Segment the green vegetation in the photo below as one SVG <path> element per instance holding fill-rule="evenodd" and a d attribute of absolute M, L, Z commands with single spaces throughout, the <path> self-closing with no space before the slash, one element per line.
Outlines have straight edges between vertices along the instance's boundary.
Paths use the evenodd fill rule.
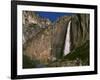
<path fill-rule="evenodd" d="M 57 67 L 68 66 L 66 67 L 71 66 L 80 66 L 80 64 L 83 66 L 89 65 L 89 41 L 88 41 L 81 46 L 77 48 L 72 51 L 67 55 L 61 58 L 54 61 L 47 65 L 49 67 Z M 77 59 L 79 59 L 78 62 L 79 60 L 79 64 L 77 64 Z"/>
<path fill-rule="evenodd" d="M 32 61 L 28 56 L 24 55 L 23 56 L 23 68 L 36 68 L 45 67 L 47 65 L 43 65 L 45 64 L 38 62 L 40 61 L 33 59 Z"/>
<path fill-rule="evenodd" d="M 27 57 L 29 56 L 23 55 L 23 68 L 34 68 L 35 66 L 35 62 L 33 65 L 33 61 L 29 59 L 31 58 Z"/>
<path fill-rule="evenodd" d="M 89 41 L 88 41 L 81 46 L 75 49 L 70 53 L 66 56 L 65 55 L 64 59 L 72 60 L 76 60 L 74 59 L 78 58 L 82 61 L 82 65 L 89 65 Z"/>

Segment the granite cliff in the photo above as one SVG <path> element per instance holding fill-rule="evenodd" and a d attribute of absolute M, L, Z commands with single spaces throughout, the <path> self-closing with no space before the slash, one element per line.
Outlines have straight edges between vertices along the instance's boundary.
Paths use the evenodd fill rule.
<path fill-rule="evenodd" d="M 65 66 L 70 66 L 85 65 L 89 65 L 89 25 L 90 23 L 89 18 L 89 14 L 74 14 L 70 16 L 65 15 L 61 17 L 58 18 L 55 22 L 51 22 L 49 19 L 41 18 L 36 12 L 28 11 L 23 11 L 23 46 L 23 66 L 24 68 L 41 67 L 46 67 Z M 66 34 L 68 30 L 68 25 L 71 20 L 70 27 L 70 52 L 66 55 L 64 55 L 64 50 L 65 44 Z M 78 64 L 77 65 L 77 60 L 80 63 Z"/>

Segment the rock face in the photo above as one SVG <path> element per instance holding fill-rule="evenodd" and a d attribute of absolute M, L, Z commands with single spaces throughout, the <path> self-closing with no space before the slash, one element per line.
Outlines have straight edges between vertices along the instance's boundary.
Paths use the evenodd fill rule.
<path fill-rule="evenodd" d="M 21 14 L 23 14 L 22 18 L 23 26 L 23 42 L 25 42 L 30 39 L 34 36 L 44 28 L 45 28 L 51 24 L 51 22 L 47 19 L 40 18 L 35 12 L 29 11 L 23 11 L 23 13 Z"/>
<path fill-rule="evenodd" d="M 71 20 L 70 29 L 70 53 L 87 42 L 88 40 L 89 42 L 89 21 L 90 23 L 89 19 L 89 15 L 87 14 L 75 14 L 71 16 L 63 16 L 58 19 L 53 23 L 48 19 L 45 19 L 38 16 L 35 12 L 29 11 L 23 11 L 23 43 L 23 53 L 24 55 L 29 57 L 31 60 L 35 60 L 39 62 L 41 64 L 47 65 L 47 64 L 51 63 L 56 60 L 58 62 L 55 62 L 60 64 L 58 60 L 64 57 L 64 50 L 66 35 L 68 27 L 68 24 Z M 62 66 L 66 65 L 67 66 L 70 66 L 74 64 L 68 65 L 66 64 L 71 64 L 69 63 L 65 64 L 67 62 L 70 62 L 67 58 L 67 61 L 63 62 L 61 62 L 62 64 L 61 64 Z M 87 54 L 89 54 L 88 52 Z M 60 66 L 59 64 L 58 66 Z M 23 65 L 24 67 L 24 64 Z"/>
<path fill-rule="evenodd" d="M 72 50 L 82 45 L 87 41 L 89 40 L 89 30 L 90 22 L 89 24 L 90 20 L 89 20 L 90 18 L 89 14 L 78 14 L 74 16 L 72 16 L 71 21 L 71 34 L 70 32 L 71 38 L 71 50 Z"/>
<path fill-rule="evenodd" d="M 52 43 L 52 53 L 56 55 L 55 56 L 58 58 L 62 58 L 60 57 L 63 56 L 63 50 L 64 52 L 63 48 L 64 49 L 65 40 L 68 26 L 68 24 L 71 18 L 70 16 L 65 16 L 63 17 L 62 17 L 55 22 L 53 29 Z"/>
<path fill-rule="evenodd" d="M 23 14 L 23 20 L 27 20 L 25 21 L 23 21 L 23 35 L 25 39 L 23 39 L 23 51 L 24 55 L 27 55 L 31 60 L 33 59 L 37 60 L 41 63 L 44 63 L 45 64 L 50 60 L 51 56 L 51 29 L 52 27 L 50 23 L 51 23 L 48 19 L 44 19 L 40 18 L 37 14 L 36 16 L 36 13 L 29 11 L 30 12 L 24 11 Z"/>

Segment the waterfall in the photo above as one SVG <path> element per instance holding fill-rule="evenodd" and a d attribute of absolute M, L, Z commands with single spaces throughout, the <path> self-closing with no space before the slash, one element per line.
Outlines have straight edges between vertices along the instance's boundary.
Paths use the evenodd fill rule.
<path fill-rule="evenodd" d="M 67 30 L 65 42 L 64 51 L 64 56 L 68 54 L 70 51 L 70 27 L 71 21 L 69 21 Z"/>

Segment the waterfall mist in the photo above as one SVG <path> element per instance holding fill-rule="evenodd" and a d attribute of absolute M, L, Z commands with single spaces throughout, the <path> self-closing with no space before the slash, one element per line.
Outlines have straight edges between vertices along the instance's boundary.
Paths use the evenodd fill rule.
<path fill-rule="evenodd" d="M 24 44 L 26 41 L 24 35 L 22 37 L 22 43 Z"/>
<path fill-rule="evenodd" d="M 70 51 L 70 27 L 71 21 L 69 21 L 67 30 L 65 42 L 64 51 L 64 56 L 68 54 Z"/>

